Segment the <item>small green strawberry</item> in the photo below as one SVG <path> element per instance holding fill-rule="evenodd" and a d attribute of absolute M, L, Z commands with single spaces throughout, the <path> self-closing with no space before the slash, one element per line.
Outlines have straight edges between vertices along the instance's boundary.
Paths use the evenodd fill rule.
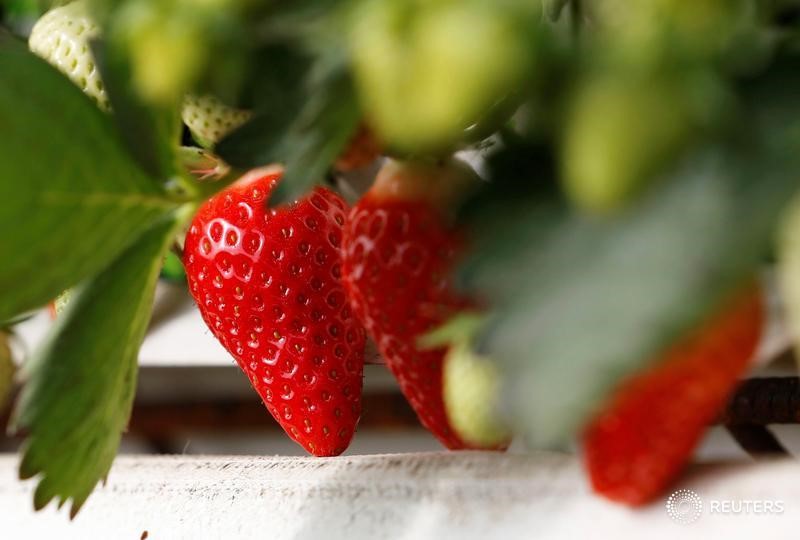
<path fill-rule="evenodd" d="M 89 41 L 99 35 L 100 29 L 90 16 L 86 2 L 82 0 L 53 9 L 42 16 L 33 27 L 29 39 L 29 47 L 36 54 L 46 60 L 65 74 L 88 95 L 95 100 L 103 110 L 109 110 L 109 101 L 89 46 Z"/>
<path fill-rule="evenodd" d="M 347 34 L 351 54 L 354 79 L 367 121 L 387 147 L 413 154 L 420 151 L 445 149 L 464 137 L 464 131 L 481 122 L 486 110 L 523 85 L 536 62 L 529 43 L 532 26 L 540 19 L 539 2 L 513 2 L 497 9 L 493 2 L 474 1 L 421 2 L 417 0 L 370 0 L 360 3 L 358 14 Z"/>
<path fill-rule="evenodd" d="M 496 407 L 500 392 L 500 380 L 494 363 L 474 353 L 468 344 L 453 344 L 444 359 L 443 390 L 445 407 L 450 424 L 455 431 L 465 442 L 480 448 L 506 447 L 510 439 L 510 433 L 506 426 L 497 418 Z"/>
<path fill-rule="evenodd" d="M 182 119 L 189 128 L 197 142 L 206 147 L 212 147 L 226 135 L 247 121 L 251 116 L 251 112 L 231 107 L 225 104 L 215 97 L 210 95 L 199 96 L 187 95 L 183 102 Z"/>
<path fill-rule="evenodd" d="M 573 202 L 583 209 L 595 213 L 611 213 L 622 207 L 645 189 L 663 164 L 667 162 L 680 151 L 691 132 L 691 118 L 686 96 L 683 88 L 668 80 L 657 81 L 653 78 L 627 78 L 605 75 L 588 80 L 575 95 L 567 114 L 561 158 L 565 190 Z"/>

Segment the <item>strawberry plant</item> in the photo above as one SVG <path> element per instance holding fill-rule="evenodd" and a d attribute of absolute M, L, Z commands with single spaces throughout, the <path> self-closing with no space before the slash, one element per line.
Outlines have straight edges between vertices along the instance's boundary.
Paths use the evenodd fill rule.
<path fill-rule="evenodd" d="M 37 479 L 34 506 L 71 501 L 73 516 L 110 469 L 129 418 L 136 386 L 138 352 L 148 324 L 157 279 L 167 256 L 181 250 L 188 287 L 206 324 L 240 366 L 266 407 L 292 439 L 317 456 L 337 455 L 346 449 L 360 420 L 364 339 L 372 338 L 423 425 L 448 448 L 504 449 L 514 436 L 529 448 L 559 447 L 580 439 L 589 479 L 599 494 L 630 504 L 647 503 L 673 482 L 749 364 L 763 318 L 753 281 L 765 261 L 776 261 L 790 325 L 800 337 L 800 182 L 800 68 L 798 6 L 791 0 L 720 0 L 625 2 L 621 0 L 330 0 L 194 2 L 190 0 L 4 0 L 0 33 L 0 315 L 0 404 L 12 395 L 12 377 L 20 385 L 13 404 L 12 429 L 23 436 L 19 476 Z M 71 291 L 46 339 L 25 358 L 11 359 L 14 327 L 67 290 Z M 369 187 L 349 185 L 347 171 L 367 171 L 380 169 Z M 182 277 L 172 254 L 167 274 Z M 474 170 L 454 154 L 479 159 Z"/>

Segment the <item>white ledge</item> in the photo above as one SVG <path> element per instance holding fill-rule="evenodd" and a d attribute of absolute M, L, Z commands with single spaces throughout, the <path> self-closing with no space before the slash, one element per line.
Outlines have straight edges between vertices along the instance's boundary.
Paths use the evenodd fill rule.
<path fill-rule="evenodd" d="M 234 361 L 207 329 L 184 286 L 159 282 L 156 292 L 156 297 L 152 320 L 140 352 L 139 364 L 148 367 L 184 367 L 235 366 Z M 783 311 L 772 272 L 765 272 L 764 282 L 768 311 L 767 325 L 753 363 L 760 367 L 773 360 L 790 346 L 790 337 L 783 321 Z M 34 317 L 18 326 L 17 330 L 27 349 L 32 350 L 42 339 L 53 323 L 47 311 L 41 311 Z M 367 342 L 366 363 L 383 363 L 372 343 Z"/>
<path fill-rule="evenodd" d="M 705 502 L 704 513 L 694 525 L 678 525 L 667 517 L 662 500 L 636 512 L 609 503 L 590 494 L 578 462 L 572 456 L 557 454 L 507 455 L 472 452 L 358 456 L 323 459 L 276 457 L 145 457 L 123 456 L 117 460 L 106 485 L 97 489 L 73 523 L 69 521 L 65 511 L 58 512 L 51 506 L 36 515 L 31 508 L 32 483 L 16 481 L 16 456 L 0 456 L 0 513 L 4 538 L 46 538 L 73 539 L 112 538 L 139 539 L 146 530 L 150 539 L 259 538 L 280 539 L 441 538 L 467 539 L 514 538 L 693 538 L 758 539 L 774 533 L 796 533 L 800 525 L 800 467 L 792 461 L 695 466 L 678 487 L 694 489 Z M 782 514 L 762 515 L 711 514 L 711 500 L 756 500 L 782 501 L 786 507 Z"/>

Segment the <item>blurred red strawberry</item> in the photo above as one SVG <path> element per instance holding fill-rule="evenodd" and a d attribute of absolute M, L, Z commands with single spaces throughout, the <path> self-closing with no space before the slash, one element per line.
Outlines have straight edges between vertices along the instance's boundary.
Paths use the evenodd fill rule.
<path fill-rule="evenodd" d="M 472 448 L 455 433 L 448 420 L 443 399 L 442 369 L 446 348 L 424 349 L 417 346 L 417 340 L 472 303 L 451 289 L 451 274 L 462 243 L 449 221 L 448 210 L 452 201 L 476 177 L 469 167 L 456 160 L 434 165 L 389 161 L 382 168 L 372 188 L 353 209 L 344 231 L 344 280 L 355 312 L 373 339 L 421 422 L 449 449 Z"/>
<path fill-rule="evenodd" d="M 730 301 L 715 315 L 691 335 L 672 346 L 653 367 L 624 382 L 609 402 L 585 430 L 583 438 L 584 458 L 594 491 L 610 499 L 630 505 L 644 504 L 661 494 L 680 474 L 709 425 L 718 416 L 739 380 L 746 372 L 759 340 L 764 316 L 760 289 L 751 287 Z"/>

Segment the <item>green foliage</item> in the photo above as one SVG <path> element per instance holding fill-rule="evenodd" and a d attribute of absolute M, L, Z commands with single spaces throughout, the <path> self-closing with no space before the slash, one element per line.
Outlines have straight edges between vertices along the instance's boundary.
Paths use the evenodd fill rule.
<path fill-rule="evenodd" d="M 66 4 L 69 0 L 0 0 L 0 8 L 5 9 L 5 21 L 10 29 L 23 35 L 42 14 L 53 7 Z"/>
<path fill-rule="evenodd" d="M 4 164 L 0 177 L 0 231 L 0 250 L 7 255 L 0 270 L 0 321 L 44 304 L 65 289 L 101 270 L 134 241 L 140 233 L 177 206 L 160 185 L 139 170 L 124 151 L 107 117 L 64 76 L 6 34 L 0 34 L 0 119 L 2 132 L 14 135 L 3 137 L 0 147 L 0 159 Z"/>
<path fill-rule="evenodd" d="M 170 281 L 177 282 L 184 282 L 186 279 L 185 271 L 181 260 L 175 253 L 170 252 L 166 255 L 161 273 L 161 277 Z"/>
<path fill-rule="evenodd" d="M 164 179 L 180 173 L 175 157 L 180 143 L 180 124 L 177 104 L 157 106 L 149 106 L 134 92 L 129 83 L 131 76 L 130 60 L 124 48 L 114 41 L 100 41 L 93 44 L 92 51 L 101 73 L 105 88 L 113 109 L 112 119 L 117 127 L 121 139 L 125 142 L 130 153 L 135 158 L 142 170 L 154 178 Z"/>
<path fill-rule="evenodd" d="M 34 505 L 39 510 L 55 497 L 62 503 L 72 498 L 71 516 L 76 514 L 98 481 L 107 475 L 127 423 L 135 393 L 138 351 L 150 317 L 154 291 L 162 259 L 175 234 L 185 221 L 183 217 L 170 216 L 155 225 L 101 273 L 78 286 L 47 340 L 26 364 L 24 373 L 26 382 L 15 411 L 15 427 L 27 431 L 20 468 L 21 479 L 41 475 L 34 497 Z"/>
<path fill-rule="evenodd" d="M 466 218 L 477 238 L 475 254 L 464 270 L 463 282 L 493 302 L 495 316 L 482 344 L 485 350 L 503 366 L 507 385 L 507 407 L 518 429 L 534 446 L 562 444 L 620 380 L 658 357 L 658 352 L 710 311 L 721 299 L 753 274 L 770 243 L 776 221 L 791 194 L 797 190 L 798 134 L 797 110 L 773 92 L 760 90 L 749 93 L 754 109 L 747 133 L 762 142 L 707 144 L 690 153 L 632 208 L 602 220 L 577 213 L 557 199 L 537 197 L 503 199 L 470 212 Z M 488 190 L 499 189 L 520 179 L 496 178 L 497 183 Z M 783 88 L 797 79 L 780 79 L 782 84 L 770 81 L 763 87 Z"/>
<path fill-rule="evenodd" d="M 286 109 L 279 119 L 275 117 L 282 112 L 272 107 L 272 113 L 257 114 L 255 118 L 218 144 L 216 149 L 225 160 L 240 167 L 261 165 L 274 162 L 284 162 L 286 167 L 284 179 L 272 194 L 270 204 L 278 204 L 296 199 L 324 177 L 325 173 L 345 146 L 355 131 L 360 118 L 360 113 L 350 79 L 340 62 L 334 61 L 317 66 L 317 70 L 309 73 L 308 91 L 296 110 Z"/>

